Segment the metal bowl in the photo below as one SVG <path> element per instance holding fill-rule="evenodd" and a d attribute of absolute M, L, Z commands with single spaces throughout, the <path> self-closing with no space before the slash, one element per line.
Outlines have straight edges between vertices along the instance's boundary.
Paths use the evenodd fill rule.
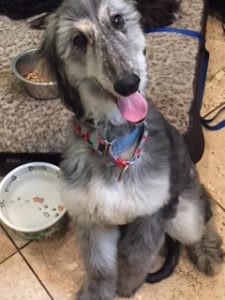
<path fill-rule="evenodd" d="M 51 81 L 47 82 L 36 82 L 26 79 L 26 77 L 29 73 L 33 72 L 37 63 L 37 49 L 31 49 L 23 52 L 18 55 L 13 61 L 12 66 L 13 72 L 18 79 L 24 84 L 29 95 L 30 95 L 35 98 L 45 100 L 58 98 L 58 90 L 56 82 Z"/>

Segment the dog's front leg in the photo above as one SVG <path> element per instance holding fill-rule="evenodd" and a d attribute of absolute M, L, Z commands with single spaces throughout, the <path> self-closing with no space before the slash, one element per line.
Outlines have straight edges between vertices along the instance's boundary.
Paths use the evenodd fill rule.
<path fill-rule="evenodd" d="M 118 257 L 119 255 L 118 267 L 119 271 L 118 280 L 118 295 L 122 297 L 130 297 L 145 281 L 146 277 L 150 270 L 150 268 L 158 253 L 161 247 L 164 240 L 164 231 L 165 223 L 161 217 L 160 211 L 152 216 L 140 217 L 135 220 L 135 221 L 128 225 L 127 230 L 125 236 L 121 240 L 119 244 L 119 250 Z"/>
<path fill-rule="evenodd" d="M 80 241 L 80 246 L 86 269 L 88 277 L 87 284 L 82 288 L 77 297 L 77 300 L 112 300 L 115 298 L 117 281 L 117 245 L 119 234 L 118 229 L 109 227 L 105 228 L 87 227 L 78 226 L 78 234 Z"/>

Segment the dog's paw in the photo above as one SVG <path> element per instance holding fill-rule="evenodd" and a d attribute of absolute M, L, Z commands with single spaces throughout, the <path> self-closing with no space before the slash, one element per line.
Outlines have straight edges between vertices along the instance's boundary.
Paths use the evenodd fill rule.
<path fill-rule="evenodd" d="M 224 252 L 222 248 L 222 239 L 214 229 L 209 227 L 201 240 L 192 245 L 187 247 L 188 253 L 189 258 L 192 262 L 198 269 L 200 271 L 208 276 L 216 275 L 221 269 L 222 265 L 224 261 Z"/>
<path fill-rule="evenodd" d="M 110 294 L 107 290 L 103 289 L 103 290 L 101 289 L 97 290 L 99 289 L 93 290 L 92 288 L 91 292 L 88 288 L 84 288 L 84 286 L 79 292 L 77 296 L 76 300 L 113 300 L 115 295 Z"/>
<path fill-rule="evenodd" d="M 137 286 L 138 285 L 133 286 L 131 283 L 127 283 L 129 282 L 124 280 L 118 283 L 117 291 L 117 295 L 120 297 L 128 298 L 134 295 L 137 290 L 141 287 L 142 283 L 141 283 Z"/>
<path fill-rule="evenodd" d="M 133 296 L 137 290 L 139 288 L 134 289 L 130 288 L 131 289 L 124 287 L 118 287 L 117 294 L 120 297 L 125 298 L 129 298 Z"/>
<path fill-rule="evenodd" d="M 87 285 L 85 283 L 81 288 L 77 295 L 76 300 L 99 300 L 97 296 L 96 298 L 96 296 L 94 292 L 94 291 L 91 293 Z"/>
<path fill-rule="evenodd" d="M 83 288 L 81 288 L 81 289 L 78 293 L 76 299 L 77 300 L 92 300 L 91 296 L 89 291 Z"/>
<path fill-rule="evenodd" d="M 128 298 L 132 297 L 135 293 L 136 290 L 132 291 L 134 290 L 129 290 L 131 291 L 122 288 L 118 288 L 117 295 L 122 298 Z"/>

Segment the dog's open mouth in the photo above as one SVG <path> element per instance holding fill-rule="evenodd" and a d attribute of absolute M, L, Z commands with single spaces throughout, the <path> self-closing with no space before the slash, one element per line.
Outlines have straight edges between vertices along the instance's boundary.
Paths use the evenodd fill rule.
<path fill-rule="evenodd" d="M 116 104 L 123 118 L 129 122 L 134 123 L 138 123 L 145 119 L 147 115 L 148 111 L 148 104 L 145 98 L 138 92 L 136 92 L 128 96 L 124 97 L 116 95 L 110 92 L 102 86 L 99 82 L 99 81 L 95 80 L 98 85 L 101 89 L 105 91 L 106 94 L 110 96 L 111 100 Z"/>
<path fill-rule="evenodd" d="M 137 92 L 129 96 L 118 98 L 116 102 L 118 108 L 123 118 L 128 121 L 132 123 L 137 123 L 145 119 L 148 111 L 148 104 L 145 98 L 138 92 Z"/>

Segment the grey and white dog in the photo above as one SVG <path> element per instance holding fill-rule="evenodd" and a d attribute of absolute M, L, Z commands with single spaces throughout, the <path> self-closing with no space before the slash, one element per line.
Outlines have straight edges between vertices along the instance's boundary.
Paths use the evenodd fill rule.
<path fill-rule="evenodd" d="M 198 269 L 208 275 L 217 273 L 222 261 L 221 240 L 210 219 L 211 215 L 210 197 L 199 182 L 198 175 L 186 149 L 183 139 L 173 127 L 169 125 L 159 112 L 143 98 L 146 81 L 145 40 L 134 1 L 128 0 L 67 0 L 50 18 L 44 42 L 40 51 L 45 58 L 50 70 L 58 82 L 61 97 L 70 108 L 74 110 L 76 116 L 71 124 L 61 166 L 64 178 L 64 200 L 69 213 L 75 219 L 81 248 L 88 276 L 87 284 L 80 290 L 77 300 L 113 300 L 117 294 L 121 296 L 130 296 L 142 285 L 151 266 L 163 243 L 166 234 L 186 246 L 190 259 Z M 122 170 L 115 165 L 106 165 L 104 157 L 94 153 L 92 145 L 75 132 L 77 122 L 95 136 L 100 136 L 110 142 L 125 137 L 143 125 L 143 118 L 147 126 L 149 138 L 144 144 L 140 157 L 122 174 L 122 178 L 118 181 Z M 120 158 L 126 160 L 131 158 L 139 142 L 137 139 L 132 146 L 120 154 Z M 120 238 L 119 225 L 128 224 L 124 236 Z M 176 210 L 169 207 L 173 199 L 178 199 Z"/>

